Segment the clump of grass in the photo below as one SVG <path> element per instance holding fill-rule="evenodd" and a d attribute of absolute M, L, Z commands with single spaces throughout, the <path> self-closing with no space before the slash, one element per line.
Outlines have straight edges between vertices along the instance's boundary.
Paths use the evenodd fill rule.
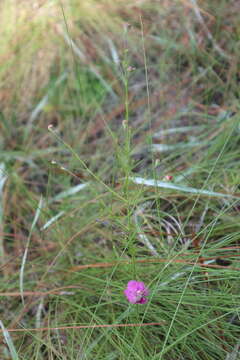
<path fill-rule="evenodd" d="M 63 71 L 73 69 L 75 74 L 73 62 L 77 61 L 84 67 L 106 56 L 94 41 L 94 35 L 96 40 L 99 32 L 112 33 L 118 36 L 122 26 L 123 21 L 119 15 L 119 10 L 122 6 L 122 1 L 118 1 L 111 4 L 107 1 L 84 0 L 80 2 L 72 1 L 61 1 L 49 0 L 30 2 L 21 0 L 16 3 L 3 0 L 0 5 L 1 35 L 1 54 L 0 61 L 2 65 L 0 74 L 1 100 L 5 106 L 3 110 L 7 111 L 10 106 L 17 105 L 18 117 L 22 112 L 22 118 L 30 110 L 34 103 L 33 99 L 42 95 L 51 80 L 52 74 L 60 76 Z M 77 50 L 74 56 L 78 58 L 73 61 L 71 51 Z M 125 13 L 132 9 L 128 6 Z M 93 33 L 93 38 L 88 32 Z M 94 68 L 90 66 L 94 72 Z"/>

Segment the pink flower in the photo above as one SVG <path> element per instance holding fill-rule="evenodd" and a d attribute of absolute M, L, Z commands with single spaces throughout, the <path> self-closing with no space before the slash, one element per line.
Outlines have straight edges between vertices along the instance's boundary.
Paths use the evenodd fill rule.
<path fill-rule="evenodd" d="M 124 291 L 124 293 L 130 303 L 135 304 L 137 303 L 142 304 L 146 303 L 148 301 L 145 297 L 149 295 L 149 290 L 146 288 L 144 283 L 135 280 L 131 280 L 130 282 L 129 280 L 127 287 Z"/>
<path fill-rule="evenodd" d="M 169 181 L 173 180 L 173 176 L 171 175 L 166 175 L 164 178 L 165 181 Z"/>

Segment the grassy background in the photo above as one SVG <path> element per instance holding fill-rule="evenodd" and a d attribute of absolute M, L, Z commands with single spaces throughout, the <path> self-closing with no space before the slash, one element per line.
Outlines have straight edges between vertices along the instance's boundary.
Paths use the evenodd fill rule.
<path fill-rule="evenodd" d="M 22 332 L 3 332 L 3 341 L 0 347 L 0 359 L 143 359 L 195 359 L 237 359 L 239 344 L 239 149 L 240 138 L 239 117 L 239 80 L 240 10 L 238 1 L 153 1 L 93 1 L 17 1 L 2 0 L 0 7 L 1 33 L 0 78 L 0 250 L 1 288 L 0 317 L 2 329 L 22 329 Z M 144 281 L 151 291 L 147 305 L 129 305 L 124 297 L 123 290 L 130 279 Z M 87 328 L 79 329 L 78 325 L 139 324 L 153 322 L 161 325 Z M 72 329 L 59 329 L 68 326 Z"/>

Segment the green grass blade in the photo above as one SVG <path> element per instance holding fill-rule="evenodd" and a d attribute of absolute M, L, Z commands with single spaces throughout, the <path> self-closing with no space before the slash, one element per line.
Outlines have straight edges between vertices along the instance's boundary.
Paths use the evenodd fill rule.
<path fill-rule="evenodd" d="M 3 230 L 3 211 L 4 213 L 3 206 L 3 188 L 5 183 L 7 179 L 7 176 L 5 172 L 5 167 L 4 163 L 1 163 L 0 166 L 0 231 L 2 234 Z M 3 263 L 4 259 L 4 252 L 2 235 L 0 233 L 0 263 Z"/>
<path fill-rule="evenodd" d="M 1 320 L 0 321 L 0 326 L 2 330 L 4 338 L 7 344 L 11 355 L 11 359 L 14 360 L 18 360 L 19 358 L 17 352 L 15 348 L 12 340 L 9 333 L 5 328 Z"/>
<path fill-rule="evenodd" d="M 234 199 L 239 199 L 240 197 L 235 195 L 227 194 L 216 192 L 209 190 L 200 189 L 186 186 L 182 185 L 177 185 L 173 183 L 167 182 L 151 179 L 146 179 L 139 177 L 132 177 L 131 180 L 136 184 L 149 186 L 154 187 L 159 187 L 165 189 L 170 189 L 182 192 L 190 193 L 196 195 L 203 195 L 213 197 L 227 198 Z"/>
<path fill-rule="evenodd" d="M 43 199 L 41 195 L 39 202 L 35 215 L 33 220 L 28 238 L 26 247 L 24 253 L 20 270 L 20 291 L 23 304 L 24 304 L 23 287 L 24 274 L 24 270 L 28 252 L 32 232 L 37 222 L 40 215 L 43 204 Z"/>

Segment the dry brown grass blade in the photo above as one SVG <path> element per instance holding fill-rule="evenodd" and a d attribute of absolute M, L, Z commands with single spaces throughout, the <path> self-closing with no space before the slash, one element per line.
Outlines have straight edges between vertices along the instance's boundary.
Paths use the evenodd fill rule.
<path fill-rule="evenodd" d="M 164 321 L 160 322 L 144 323 L 130 323 L 122 324 L 124 323 L 116 324 L 96 324 L 88 325 L 70 326 L 52 327 L 32 328 L 21 329 L 17 328 L 5 329 L 9 332 L 18 332 L 43 331 L 62 330 L 75 329 L 102 328 L 109 328 L 128 327 L 132 327 L 153 326 L 160 326 L 164 325 Z M 0 332 L 4 332 L 1 330 L 0 328 Z"/>
<path fill-rule="evenodd" d="M 215 21 L 215 17 L 213 15 L 206 11 L 202 8 L 199 7 L 199 9 L 200 13 L 201 13 L 206 16 L 213 21 Z M 190 9 L 193 9 L 193 7 L 192 3 L 187 0 L 181 0 L 181 3 L 185 6 Z"/>
<path fill-rule="evenodd" d="M 145 259 L 135 260 L 134 262 L 130 260 L 117 261 L 104 263 L 100 263 L 81 265 L 75 266 L 73 267 L 68 271 L 73 272 L 78 271 L 90 268 L 105 268 L 112 267 L 118 265 L 130 265 L 134 263 L 136 264 L 141 263 L 147 263 L 145 264 L 154 263 L 165 263 L 169 262 L 169 259 L 162 259 L 156 258 L 158 259 Z M 196 265 L 204 268 L 229 269 L 236 271 L 240 271 L 240 268 L 234 268 L 227 266 L 218 265 L 210 264 L 205 264 L 197 262 L 197 263 L 184 260 L 180 259 L 175 259 L 170 262 L 174 264 L 179 263 L 189 265 Z M 210 258 L 202 258 L 198 260 L 203 261 Z"/>
<path fill-rule="evenodd" d="M 81 287 L 77 286 L 67 286 L 63 287 L 52 289 L 48 291 L 24 291 L 23 294 L 25 296 L 34 296 L 32 297 L 39 296 L 44 296 L 53 294 L 54 295 L 61 295 L 66 294 L 66 290 L 73 289 L 78 289 Z M 14 291 L 16 292 L 0 292 L 0 298 L 1 296 L 6 297 L 20 297 L 21 295 L 22 294 L 18 291 Z"/>

